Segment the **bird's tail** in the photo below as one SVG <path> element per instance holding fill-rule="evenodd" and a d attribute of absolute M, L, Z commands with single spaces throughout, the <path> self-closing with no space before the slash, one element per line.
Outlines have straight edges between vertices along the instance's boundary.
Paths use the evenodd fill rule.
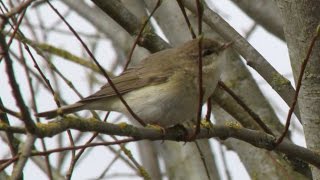
<path fill-rule="evenodd" d="M 39 113 L 35 114 L 35 116 L 40 117 L 45 117 L 47 119 L 51 119 L 59 115 L 64 114 L 69 114 L 78 111 L 83 110 L 84 106 L 84 104 L 80 103 L 75 103 L 70 105 L 64 106 L 60 108 L 52 110 Z"/>

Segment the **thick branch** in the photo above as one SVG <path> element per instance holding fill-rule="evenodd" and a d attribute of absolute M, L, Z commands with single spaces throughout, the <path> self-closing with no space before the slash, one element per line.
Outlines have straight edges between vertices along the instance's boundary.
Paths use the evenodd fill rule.
<path fill-rule="evenodd" d="M 62 121 L 55 121 L 45 124 L 37 123 L 37 136 L 42 138 L 47 137 L 51 137 L 69 129 L 73 129 L 85 132 L 92 131 L 110 135 L 127 136 L 132 137 L 136 140 L 146 139 L 151 140 L 162 140 L 185 141 L 186 130 L 190 135 L 193 131 L 193 128 L 183 129 L 177 127 L 166 129 L 165 134 L 159 129 L 135 127 L 124 123 L 118 125 L 99 121 L 95 119 L 89 119 L 89 120 L 77 118 L 70 116 L 66 116 Z M 269 150 L 273 148 L 274 137 L 259 131 L 251 130 L 240 127 L 214 126 L 209 129 L 201 129 L 200 133 L 196 137 L 197 139 L 210 138 L 214 137 L 222 139 L 233 138 L 247 142 L 258 148 L 263 148 Z M 274 150 L 285 154 L 290 157 L 296 157 L 320 168 L 320 156 L 316 153 L 305 148 L 293 144 L 287 141 L 285 141 L 278 145 Z M 24 132 L 24 128 L 10 127 L 6 125 L 0 124 L 0 130 L 3 130 L 18 133 Z"/>
<path fill-rule="evenodd" d="M 244 38 L 235 30 L 222 18 L 216 13 L 211 10 L 207 7 L 204 7 L 204 14 L 203 19 L 207 24 L 227 41 L 233 42 L 232 46 L 247 62 L 247 64 L 257 71 L 270 85 L 282 98 L 287 104 L 289 106 L 292 104 L 295 91 L 291 84 L 289 80 L 287 79 L 274 69 L 262 55 L 247 42 L 245 38 Z M 191 11 L 196 14 L 197 11 L 194 2 L 190 0 L 184 0 L 183 2 L 185 6 Z M 296 107 L 294 112 L 296 116 L 300 119 L 299 107 Z"/>
<path fill-rule="evenodd" d="M 107 0 L 109 1 L 101 0 L 92 0 L 94 3 L 117 22 L 133 36 L 137 35 L 142 24 L 136 17 L 136 16 L 123 6 L 122 3 L 116 0 Z M 151 51 L 151 52 L 155 52 L 166 49 L 170 47 L 170 45 L 157 35 L 151 30 L 149 30 L 144 32 L 138 42 L 139 45 L 144 47 Z"/>

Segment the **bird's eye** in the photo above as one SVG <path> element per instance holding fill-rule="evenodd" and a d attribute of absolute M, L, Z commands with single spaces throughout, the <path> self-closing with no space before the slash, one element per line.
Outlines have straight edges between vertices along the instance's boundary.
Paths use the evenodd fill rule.
<path fill-rule="evenodd" d="M 215 51 L 211 49 L 204 49 L 202 52 L 202 56 L 205 56 L 210 55 L 214 53 L 215 53 Z"/>

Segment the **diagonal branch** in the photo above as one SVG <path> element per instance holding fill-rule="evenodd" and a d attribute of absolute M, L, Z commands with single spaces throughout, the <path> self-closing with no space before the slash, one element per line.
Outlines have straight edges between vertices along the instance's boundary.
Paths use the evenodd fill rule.
<path fill-rule="evenodd" d="M 292 104 L 295 91 L 291 84 L 289 80 L 287 79 L 274 69 L 262 55 L 253 47 L 235 30 L 221 17 L 216 13 L 204 5 L 204 10 L 203 21 L 207 24 L 227 41 L 229 42 L 233 42 L 232 46 L 247 62 L 247 64 L 257 71 L 270 85 L 281 97 L 287 104 L 289 106 Z M 183 5 L 195 14 L 197 13 L 197 9 L 192 0 L 184 0 Z M 300 113 L 297 105 L 294 112 L 298 119 L 300 119 Z"/>
<path fill-rule="evenodd" d="M 107 14 L 122 26 L 128 32 L 132 35 L 135 36 L 138 34 L 139 30 L 142 25 L 136 17 L 136 16 L 123 6 L 122 3 L 117 0 L 107 0 L 109 1 L 101 0 L 92 0 L 93 2 Z M 147 32 L 144 32 L 138 42 L 139 45 L 144 47 L 151 51 L 151 52 L 155 52 L 169 48 L 170 48 L 170 45 L 152 31 L 151 30 Z"/>

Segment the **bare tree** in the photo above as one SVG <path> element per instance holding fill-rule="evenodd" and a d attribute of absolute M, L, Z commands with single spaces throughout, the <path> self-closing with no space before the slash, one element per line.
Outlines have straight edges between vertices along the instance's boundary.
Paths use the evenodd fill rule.
<path fill-rule="evenodd" d="M 230 1 L 252 19 L 254 23 L 243 36 L 226 21 L 231 14 L 222 7 L 218 8 L 215 1 L 185 0 L 168 1 L 154 0 L 94 0 L 90 1 L 72 0 L 57 1 L 10 0 L 0 2 L 0 45 L 1 49 L 0 64 L 0 133 L 1 140 L 0 179 L 28 179 L 37 178 L 60 179 L 105 179 L 109 178 L 168 179 L 237 179 L 237 174 L 247 174 L 252 179 L 320 179 L 319 133 L 320 125 L 319 109 L 320 65 L 320 3 L 316 0 L 303 1 L 293 0 L 258 1 L 234 0 Z M 207 113 L 203 110 L 204 118 L 209 119 L 212 114 L 213 124 L 203 123 L 195 139 L 186 138 L 186 134 L 192 134 L 198 125 L 184 124 L 184 128 L 176 126 L 165 129 L 139 126 L 136 119 L 126 117 L 119 113 L 86 111 L 70 115 L 62 116 L 50 121 L 39 118 L 33 115 L 44 110 L 72 103 L 95 91 L 128 66 L 135 64 L 152 53 L 177 46 L 196 37 L 201 36 L 232 44 L 226 59 L 226 65 L 220 82 L 214 93 L 206 104 Z M 295 85 L 271 65 L 269 61 L 247 41 L 258 26 L 287 44 Z M 249 69 L 253 70 L 262 77 L 285 104 L 286 108 L 276 108 L 277 100 L 263 94 L 260 83 L 256 81 Z M 297 134 L 306 141 L 306 147 L 296 143 L 293 134 Z M 235 166 L 229 152 L 236 153 L 242 165 Z M 280 116 L 282 109 L 289 110 Z M 245 172 L 237 172 L 240 166 Z"/>

